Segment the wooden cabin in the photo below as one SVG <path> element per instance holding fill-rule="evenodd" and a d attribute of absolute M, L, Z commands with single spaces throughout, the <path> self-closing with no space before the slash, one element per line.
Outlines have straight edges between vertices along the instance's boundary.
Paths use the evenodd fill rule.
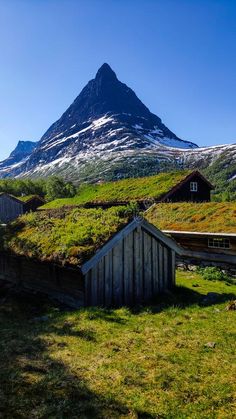
<path fill-rule="evenodd" d="M 62 266 L 52 262 L 42 261 L 16 254 L 9 251 L 0 252 L 0 277 L 17 283 L 22 287 L 40 291 L 48 294 L 74 307 L 87 306 L 116 306 L 141 304 L 151 301 L 160 293 L 172 289 L 175 284 L 175 262 L 176 252 L 181 253 L 179 246 L 169 237 L 143 219 L 134 219 L 119 231 L 91 257 L 84 260 L 80 266 Z"/>
<path fill-rule="evenodd" d="M 74 207 L 95 208 L 100 207 L 105 209 L 115 206 L 126 205 L 131 202 L 136 203 L 140 210 L 146 209 L 154 203 L 161 202 L 208 202 L 211 198 L 211 192 L 213 185 L 198 171 L 181 170 L 172 172 L 161 172 L 156 175 L 139 178 L 127 178 L 111 182 L 107 182 L 91 185 L 81 185 L 77 196 L 72 198 L 60 199 L 50 202 L 40 208 L 40 210 L 47 210 L 65 207 Z"/>
<path fill-rule="evenodd" d="M 24 213 L 32 211 L 36 211 L 37 208 L 45 203 L 44 199 L 40 197 L 35 195 L 18 197 L 5 193 L 0 193 L 0 223 L 5 224 L 12 221 Z"/>
<path fill-rule="evenodd" d="M 215 187 L 197 170 L 192 172 L 188 175 L 165 194 L 158 202 L 209 202 L 211 199 L 211 191 Z"/>
<path fill-rule="evenodd" d="M 17 198 L 9 194 L 5 193 L 1 193 L 0 196 L 0 223 L 5 224 L 15 219 L 20 215 L 24 214 L 24 203 Z"/>
<path fill-rule="evenodd" d="M 28 196 L 24 196 L 19 198 L 21 200 L 23 200 L 24 204 L 24 211 L 26 212 L 35 211 L 41 206 L 45 204 L 45 200 L 41 197 L 37 195 L 32 195 Z"/>
<path fill-rule="evenodd" d="M 227 264 L 232 264 L 236 265 L 236 233 L 220 233 L 202 232 L 180 231 L 165 230 L 164 233 L 172 237 L 184 250 L 184 258 L 186 259 L 199 261 L 212 262 L 209 264 L 215 263 L 216 265 Z"/>
<path fill-rule="evenodd" d="M 183 250 L 182 255 L 185 260 L 198 263 L 203 263 L 211 265 L 224 266 L 224 264 L 231 264 L 236 266 L 236 202 L 219 203 L 212 202 L 210 203 L 177 203 L 168 204 L 166 203 L 153 205 L 146 213 L 147 219 L 176 241 Z"/>

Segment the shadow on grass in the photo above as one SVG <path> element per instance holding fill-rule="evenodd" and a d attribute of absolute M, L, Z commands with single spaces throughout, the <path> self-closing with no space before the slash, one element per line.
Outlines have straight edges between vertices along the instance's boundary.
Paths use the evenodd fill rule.
<path fill-rule="evenodd" d="M 72 337 L 77 337 L 82 339 L 86 341 L 96 342 L 96 339 L 95 334 L 93 330 L 85 329 L 75 330 L 73 329 L 73 325 L 64 325 L 63 327 L 51 326 L 48 327 L 48 332 L 56 334 L 57 336 Z"/>
<path fill-rule="evenodd" d="M 0 306 L 0 325 L 1 329 L 0 346 L 0 417 L 6 419 L 33 417 L 42 418 L 117 418 L 131 414 L 129 409 L 110 396 L 107 398 L 91 390 L 88 386 L 79 368 L 72 372 L 64 362 L 59 362 L 53 358 L 51 350 L 51 333 L 61 336 L 76 336 L 87 339 L 86 331 L 76 334 L 72 331 L 73 324 L 66 322 L 60 327 L 54 325 L 56 316 L 48 316 L 48 303 L 46 299 L 41 301 L 37 298 L 18 296 L 10 296 L 6 302 Z M 135 412 L 138 418 L 150 418 L 155 417 L 143 412 Z M 40 315 L 44 321 L 35 323 L 32 318 L 35 314 Z M 96 339 L 92 334 L 92 342 Z"/>
<path fill-rule="evenodd" d="M 85 309 L 87 313 L 87 318 L 90 320 L 94 320 L 101 319 L 109 322 L 123 325 L 128 321 L 122 317 L 116 312 L 114 308 L 94 307 L 89 307 Z"/>
<path fill-rule="evenodd" d="M 51 350 L 53 335 L 67 337 L 77 337 L 96 345 L 96 337 L 92 329 L 83 329 L 83 322 L 78 330 L 74 330 L 74 323 L 66 320 L 61 325 L 55 324 L 55 315 L 48 316 L 49 309 L 53 313 L 52 304 L 47 299 L 21 293 L 10 295 L 0 308 L 0 417 L 7 419 L 24 418 L 28 417 L 45 418 L 118 418 L 125 416 L 150 419 L 158 416 L 149 414 L 144 411 L 130 412 L 129 408 L 118 401 L 109 394 L 107 398 L 90 389 L 79 368 L 72 372 L 66 363 L 55 360 L 52 354 L 56 347 Z M 235 298 L 234 294 L 227 293 L 214 295 L 215 300 L 204 303 L 205 295 L 191 289 L 178 286 L 170 293 L 161 295 L 150 305 L 136 307 L 129 309 L 130 313 L 137 314 L 146 310 L 152 313 L 160 312 L 172 306 L 182 308 L 196 304 L 206 306 L 217 304 Z M 118 324 L 124 324 L 126 321 L 119 310 L 96 308 L 83 309 L 87 314 L 89 320 L 100 319 Z M 58 315 L 63 317 L 64 308 L 56 305 L 55 310 L 59 311 Z M 58 348 L 65 346 L 65 352 L 67 349 L 65 343 L 59 341 Z"/>
<path fill-rule="evenodd" d="M 211 306 L 222 303 L 227 302 L 236 298 L 235 293 L 209 293 L 210 295 L 203 294 L 183 286 L 177 286 L 171 290 L 173 291 L 160 294 L 148 304 L 142 304 L 126 307 L 129 312 L 133 314 L 138 314 L 142 312 L 147 311 L 154 314 L 166 310 L 171 307 L 176 307 L 183 309 L 190 306 L 197 305 L 204 307 Z M 118 312 L 115 307 L 111 308 L 95 307 L 86 308 L 87 315 L 90 320 L 99 319 L 110 322 L 114 322 L 120 324 L 124 324 L 128 321 Z"/>
<path fill-rule="evenodd" d="M 208 295 L 200 293 L 196 291 L 183 286 L 177 286 L 170 292 L 162 293 L 152 301 L 151 301 L 149 305 L 141 306 L 135 306 L 130 309 L 133 314 L 137 314 L 143 311 L 148 309 L 149 312 L 154 313 L 160 312 L 167 309 L 171 307 L 177 307 L 183 309 L 190 306 L 197 305 L 204 307 L 211 306 L 218 304 L 223 303 L 236 298 L 236 295 L 233 293 L 209 293 Z"/>

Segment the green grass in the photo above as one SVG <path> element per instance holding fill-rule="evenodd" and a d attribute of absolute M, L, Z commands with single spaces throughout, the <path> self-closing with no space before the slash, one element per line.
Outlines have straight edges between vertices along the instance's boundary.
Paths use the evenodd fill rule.
<path fill-rule="evenodd" d="M 220 203 L 214 202 L 210 202 L 206 203 L 166 203 L 154 205 L 147 211 L 145 215 L 149 222 L 153 224 L 161 230 L 194 231 L 218 233 L 220 232 L 236 233 L 236 202 L 230 202 Z"/>
<path fill-rule="evenodd" d="M 42 212 L 34 212 L 23 215 L 12 223 L 8 225 L 6 230 L 2 234 L 1 238 L 2 242 L 2 248 L 20 255 L 37 258 L 43 260 L 53 260 L 57 262 L 75 265 L 81 265 L 85 260 L 89 258 L 118 231 L 127 223 L 132 215 L 132 207 L 118 206 L 105 210 L 99 209 L 85 209 L 77 208 L 67 211 L 61 210 L 53 211 L 53 215 L 48 216 L 48 213 Z"/>
<path fill-rule="evenodd" d="M 32 194 L 30 195 L 18 196 L 17 198 L 22 201 L 25 202 L 26 202 L 35 197 L 37 197 L 37 195 Z"/>
<path fill-rule="evenodd" d="M 0 358 L 1 362 L 0 377 L 0 416 L 7 419 L 22 418 L 193 418 L 232 418 L 236 416 L 235 395 L 236 388 L 235 377 L 236 372 L 235 355 L 235 311 L 226 311 L 227 302 L 236 294 L 236 285 L 227 286 L 224 282 L 205 281 L 197 273 L 178 272 L 177 279 L 178 287 L 174 296 L 158 300 L 155 305 L 148 307 L 141 307 L 135 311 L 124 308 L 113 310 L 90 308 L 73 311 L 61 311 L 38 298 L 11 295 L 0 307 L 1 332 L 0 337 Z M 221 295 L 216 305 L 206 306 L 201 304 L 205 294 L 212 291 L 217 292 Z M 35 317 L 45 315 L 44 321 L 34 321 Z M 205 344 L 214 342 L 212 349 Z"/>
<path fill-rule="evenodd" d="M 123 179 L 119 181 L 93 185 L 81 185 L 78 195 L 72 198 L 58 199 L 48 203 L 41 207 L 43 209 L 59 208 L 63 206 L 74 206 L 83 205 L 87 203 L 119 202 L 129 202 L 133 200 L 158 199 L 186 177 L 192 171 L 180 171 L 176 172 L 161 173 L 157 175 L 148 177 Z"/>

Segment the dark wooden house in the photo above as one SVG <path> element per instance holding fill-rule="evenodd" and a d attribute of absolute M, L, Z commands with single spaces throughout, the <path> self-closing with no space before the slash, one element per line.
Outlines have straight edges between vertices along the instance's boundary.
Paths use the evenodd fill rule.
<path fill-rule="evenodd" d="M 24 211 L 26 212 L 35 211 L 41 206 L 45 204 L 45 200 L 41 197 L 37 195 L 32 195 L 28 197 L 25 197 L 19 198 L 24 200 Z M 26 199 L 23 199 L 24 198 Z"/>
<path fill-rule="evenodd" d="M 18 198 L 12 195 L 5 193 L 0 193 L 0 223 L 5 224 L 15 219 L 19 216 L 27 212 L 34 211 L 40 206 L 46 202 L 41 197 L 34 195 L 27 197 L 22 197 Z"/>
<path fill-rule="evenodd" d="M 24 204 L 22 201 L 15 197 L 6 193 L 1 193 L 0 196 L 0 223 L 5 224 L 13 220 L 24 213 Z"/>
<path fill-rule="evenodd" d="M 160 198 L 159 202 L 206 202 L 210 201 L 211 197 L 211 191 L 215 187 L 198 171 L 194 171 L 188 175 L 180 182 L 176 184 L 176 185 Z"/>

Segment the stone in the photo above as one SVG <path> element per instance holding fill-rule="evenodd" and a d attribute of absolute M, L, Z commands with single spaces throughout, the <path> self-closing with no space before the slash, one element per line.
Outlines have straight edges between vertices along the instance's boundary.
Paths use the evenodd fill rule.
<path fill-rule="evenodd" d="M 204 346 L 207 348 L 211 348 L 211 349 L 215 348 L 216 344 L 216 342 L 207 342 Z"/>

